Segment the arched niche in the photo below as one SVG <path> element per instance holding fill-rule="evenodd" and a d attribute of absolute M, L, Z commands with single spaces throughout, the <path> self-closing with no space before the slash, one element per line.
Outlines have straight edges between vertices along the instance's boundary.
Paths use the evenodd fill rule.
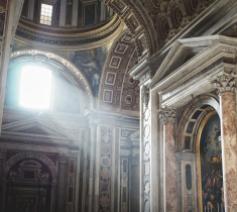
<path fill-rule="evenodd" d="M 6 166 L 5 173 L 7 174 L 11 168 L 12 167 L 16 164 L 23 160 L 31 160 L 31 159 L 39 161 L 44 164 L 48 167 L 51 174 L 53 183 L 56 183 L 57 169 L 57 168 L 52 160 L 43 154 L 36 153 L 30 152 L 25 152 L 23 153 L 19 153 L 15 155 L 8 159 L 7 163 L 6 161 Z"/>
<path fill-rule="evenodd" d="M 5 212 L 17 210 L 21 211 L 25 211 L 29 210 L 34 211 L 38 211 L 53 212 L 55 205 L 55 201 L 57 180 L 57 176 L 58 172 L 56 164 L 52 160 L 42 153 L 22 152 L 23 153 L 18 153 L 9 158 L 6 163 L 5 173 L 4 179 L 6 180 L 5 199 Z"/>
<path fill-rule="evenodd" d="M 198 207 L 200 211 L 217 211 L 224 212 L 224 202 L 223 183 L 222 160 L 221 135 L 220 123 L 220 119 L 217 113 L 214 111 L 207 114 L 202 120 L 197 130 L 196 145 L 196 166 L 198 182 L 197 186 L 198 198 Z"/>
<path fill-rule="evenodd" d="M 11 76 L 11 73 L 13 73 L 14 77 L 8 77 L 6 94 L 6 98 L 8 98 L 9 90 L 13 88 L 8 84 L 13 84 L 15 80 L 19 80 L 19 75 L 21 68 L 25 65 L 29 64 L 39 66 L 44 66 L 51 70 L 56 81 L 54 84 L 53 93 L 54 93 L 53 100 L 54 103 L 52 111 L 59 112 L 63 112 L 60 110 L 66 110 L 66 112 L 70 112 L 74 110 L 81 113 L 87 108 L 91 108 L 93 103 L 92 93 L 89 84 L 86 79 L 77 67 L 74 66 L 71 62 L 60 56 L 50 52 L 46 52 L 38 50 L 32 49 L 27 49 L 12 53 L 10 62 L 9 67 L 8 76 Z M 72 105 L 70 106 L 74 108 L 67 108 L 66 104 L 67 105 Z M 6 104 L 8 104 L 10 100 L 6 100 Z M 12 101 L 17 101 L 16 99 Z"/>
<path fill-rule="evenodd" d="M 194 152 L 195 150 L 195 141 L 194 139 L 196 135 L 196 131 L 203 117 L 208 113 L 214 110 L 218 115 L 220 112 L 220 108 L 218 99 L 215 95 L 211 94 L 207 94 L 209 95 L 204 95 L 196 97 L 193 101 L 188 104 L 181 116 L 178 127 L 178 132 L 177 136 L 178 146 L 177 146 L 179 151 L 190 151 Z"/>
<path fill-rule="evenodd" d="M 181 196 L 180 200 L 181 202 L 181 210 L 184 211 L 223 211 L 224 208 L 220 201 L 223 182 L 222 175 L 217 177 L 213 177 L 213 172 L 222 172 L 221 151 L 220 128 L 219 107 L 219 103 L 215 95 L 210 94 L 197 97 L 190 103 L 188 105 L 184 111 L 179 121 L 178 137 L 179 161 L 180 166 Z M 208 191 L 214 188 L 209 185 L 211 182 L 213 186 L 217 180 L 219 180 L 218 183 L 222 182 L 217 190 L 217 187 L 215 193 Z M 213 206 L 215 203 L 214 198 L 217 198 L 218 195 L 219 206 Z M 219 150 L 215 149 L 218 154 L 215 155 L 213 151 L 218 143 Z M 216 166 L 218 162 L 219 166 Z"/>

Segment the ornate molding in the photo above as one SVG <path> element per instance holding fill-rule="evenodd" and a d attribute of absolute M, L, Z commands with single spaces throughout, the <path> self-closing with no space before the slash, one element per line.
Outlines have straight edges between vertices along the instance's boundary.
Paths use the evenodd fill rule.
<path fill-rule="evenodd" d="M 124 25 L 121 20 L 118 16 L 114 16 L 110 21 L 103 25 L 100 25 L 96 27 L 87 29 L 69 28 L 63 28 L 50 26 L 39 25 L 27 20 L 21 19 L 19 23 L 17 28 L 16 35 L 17 39 L 24 43 L 30 44 L 35 46 L 36 45 L 42 46 L 43 45 L 49 45 L 57 49 L 66 49 L 66 50 L 70 49 L 83 50 L 100 47 L 108 43 L 118 37 L 123 31 Z"/>
<path fill-rule="evenodd" d="M 139 82 L 135 80 L 129 76 L 129 70 L 136 64 L 138 59 L 136 54 L 135 45 L 131 35 L 128 31 L 125 31 L 118 41 L 114 42 L 107 57 L 103 70 L 100 83 L 99 96 L 101 103 L 102 108 L 105 109 L 109 105 L 120 110 L 124 112 L 132 112 L 130 111 L 139 112 Z"/>
<path fill-rule="evenodd" d="M 133 67 L 132 68 L 129 72 L 129 73 L 135 80 L 139 80 L 141 86 L 142 85 L 148 85 L 150 82 L 153 76 L 155 70 L 156 70 L 153 62 L 147 60 L 143 60 L 143 61 Z"/>
<path fill-rule="evenodd" d="M 195 21 L 199 15 L 212 4 L 216 2 L 213 0 L 198 0 L 190 2 L 189 0 L 177 1 L 169 0 L 165 0 L 160 1 L 156 0 L 143 0 L 139 1 L 131 0 L 106 0 L 106 4 L 113 9 L 116 14 L 123 20 L 133 36 L 140 61 L 148 56 L 153 54 L 163 46 L 172 42 L 177 38 L 181 36 L 185 31 L 187 25 L 191 25 L 191 22 Z M 208 10 L 206 13 L 208 14 Z"/>
<path fill-rule="evenodd" d="M 114 141 L 113 134 L 113 128 L 112 128 L 108 126 L 101 126 L 100 133 L 101 131 L 100 152 L 100 162 L 99 167 L 100 165 L 99 172 L 99 191 L 98 206 L 99 210 L 98 211 L 104 212 L 113 211 L 112 200 L 112 189 L 111 189 L 113 185 L 113 176 L 112 172 L 113 172 L 112 166 L 113 164 L 113 156 L 112 149 Z"/>
<path fill-rule="evenodd" d="M 228 72 L 225 71 L 216 77 L 216 78 L 213 82 L 213 83 L 215 87 L 218 91 L 219 95 L 220 95 L 225 92 L 235 92 L 236 90 L 236 81 L 237 75 L 236 70 L 230 70 L 232 71 Z"/>
<path fill-rule="evenodd" d="M 171 123 L 175 123 L 176 119 L 176 110 L 171 108 L 163 108 L 161 109 L 160 109 L 159 113 L 159 117 L 162 123 L 164 124 Z"/>
<path fill-rule="evenodd" d="M 158 46 L 155 29 L 149 15 L 148 14 L 146 9 L 142 4 L 138 2 L 134 3 L 133 1 L 120 0 L 114 1 L 116 0 L 106 0 L 105 3 L 114 10 L 114 11 L 125 23 L 132 35 L 135 42 L 136 48 L 138 54 L 139 60 L 142 60 L 155 52 Z"/>

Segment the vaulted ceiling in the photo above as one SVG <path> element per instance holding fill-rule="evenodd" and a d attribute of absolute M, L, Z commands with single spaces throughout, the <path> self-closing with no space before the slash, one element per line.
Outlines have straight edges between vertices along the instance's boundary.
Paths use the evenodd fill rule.
<path fill-rule="evenodd" d="M 163 46 L 167 43 L 178 37 L 193 20 L 203 12 L 208 9 L 211 4 L 215 2 L 215 0 L 146 0 L 136 1 L 132 0 L 107 0 L 106 2 L 108 6 L 110 6 L 124 21 L 134 38 L 137 48 L 139 58 L 141 59 L 147 55 L 153 54 Z"/>
<path fill-rule="evenodd" d="M 13 47 L 14 52 L 26 48 L 36 48 L 41 50 L 48 51 L 58 54 L 74 64 L 85 77 L 90 85 L 93 94 L 99 101 L 99 106 L 104 109 L 109 109 L 113 108 L 113 110 L 126 113 L 132 111 L 137 113 L 139 109 L 139 82 L 131 78 L 129 74 L 133 69 L 143 63 L 151 66 L 154 73 L 176 39 L 196 36 L 200 36 L 208 34 L 220 34 L 233 35 L 236 31 L 236 20 L 235 16 L 225 14 L 235 14 L 236 3 L 230 0 L 128 0 L 121 0 L 89 1 L 99 10 L 94 10 L 95 14 L 91 16 L 96 18 L 89 25 L 85 25 L 85 12 L 88 5 L 85 1 L 80 0 L 66 1 L 65 10 L 62 10 L 62 6 L 58 0 L 53 3 L 58 4 L 57 8 L 57 17 L 61 17 L 59 13 L 63 11 L 71 16 L 65 15 L 64 19 L 60 18 L 54 21 L 52 26 L 45 26 L 38 23 L 39 21 L 29 6 L 31 1 L 27 0 L 22 12 L 22 16 L 17 28 L 16 41 Z M 132 74 L 135 79 L 139 79 L 136 74 Z M 72 7 L 77 4 L 79 10 Z M 78 18 L 73 19 L 74 16 Z"/>

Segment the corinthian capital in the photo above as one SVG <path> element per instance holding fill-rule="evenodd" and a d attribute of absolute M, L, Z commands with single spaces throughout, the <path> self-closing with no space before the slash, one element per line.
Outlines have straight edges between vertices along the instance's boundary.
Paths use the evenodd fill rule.
<path fill-rule="evenodd" d="M 167 108 L 163 108 L 159 110 L 159 117 L 162 123 L 165 124 L 170 123 L 174 123 L 176 120 L 176 113 L 175 109 Z"/>
<path fill-rule="evenodd" d="M 218 77 L 214 80 L 214 84 L 217 89 L 219 94 L 226 92 L 235 92 L 236 90 L 236 82 L 237 74 L 235 70 L 233 70 L 229 72 L 225 72 L 217 76 Z"/>

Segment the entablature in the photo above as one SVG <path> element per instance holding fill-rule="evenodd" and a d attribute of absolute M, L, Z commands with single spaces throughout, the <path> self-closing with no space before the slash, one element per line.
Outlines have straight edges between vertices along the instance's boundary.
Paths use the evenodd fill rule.
<path fill-rule="evenodd" d="M 157 72 L 158 74 L 153 77 L 151 84 L 151 89 L 159 94 L 160 98 L 160 103 L 162 107 L 178 107 L 183 105 L 194 98 L 196 96 L 215 90 L 214 81 L 221 74 L 228 73 L 236 71 L 236 63 L 237 43 L 236 39 L 223 36 L 209 36 L 207 37 L 197 38 L 179 41 L 179 45 L 175 45 L 168 55 L 166 57 Z M 195 52 L 194 57 L 193 55 L 186 61 L 178 66 L 173 70 L 168 69 L 173 66 L 186 50 L 188 44 L 192 39 L 192 45 L 188 47 L 190 52 Z M 159 75 L 165 76 L 159 80 Z M 200 45 L 194 45 L 200 43 Z"/>

